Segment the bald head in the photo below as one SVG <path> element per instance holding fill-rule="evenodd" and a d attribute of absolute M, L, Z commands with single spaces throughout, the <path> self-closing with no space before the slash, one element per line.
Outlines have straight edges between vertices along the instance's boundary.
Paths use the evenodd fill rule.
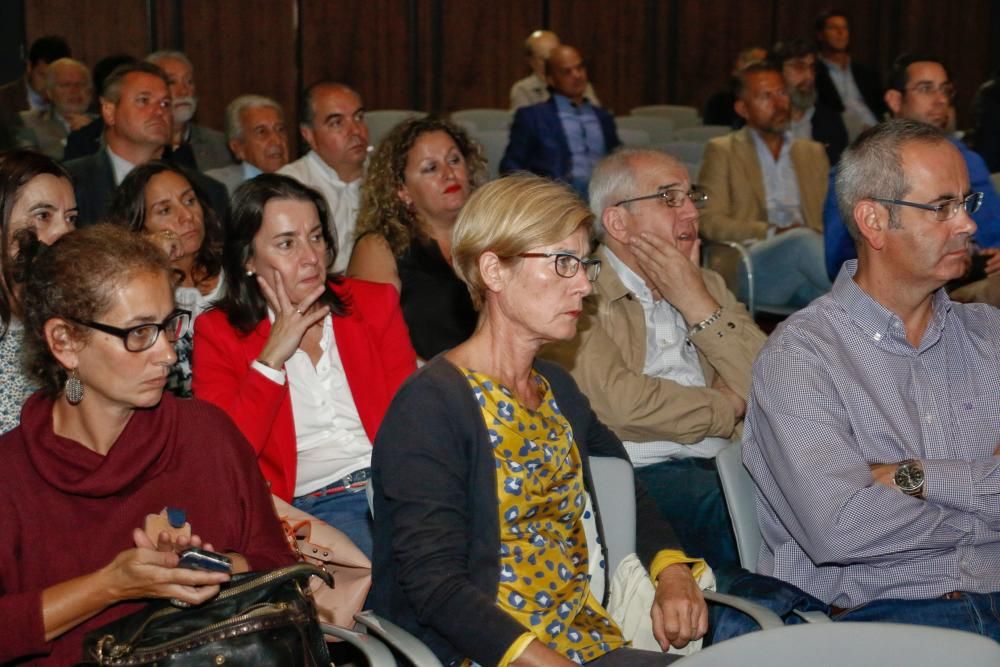
<path fill-rule="evenodd" d="M 544 79 L 545 76 L 544 71 L 545 62 L 553 48 L 557 47 L 560 43 L 559 37 L 553 32 L 545 30 L 536 30 L 525 40 L 524 47 L 526 60 L 533 71 L 538 77 Z"/>
<path fill-rule="evenodd" d="M 578 105 L 582 101 L 587 88 L 588 80 L 587 72 L 581 55 L 578 50 L 571 46 L 561 45 L 552 49 L 547 60 L 545 69 L 547 82 L 556 92 L 565 96 Z"/>

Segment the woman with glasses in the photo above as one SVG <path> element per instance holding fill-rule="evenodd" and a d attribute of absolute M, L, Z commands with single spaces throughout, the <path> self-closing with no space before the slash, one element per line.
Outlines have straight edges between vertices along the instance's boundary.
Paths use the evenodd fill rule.
<path fill-rule="evenodd" d="M 456 272 L 468 286 L 480 317 L 474 334 L 466 341 L 429 362 L 399 390 L 380 429 L 373 456 L 375 516 L 374 609 L 424 640 L 446 665 L 471 660 L 484 665 L 660 665 L 676 657 L 626 648 L 621 631 L 605 612 L 603 556 L 588 457 L 595 454 L 628 460 L 620 441 L 597 418 L 567 372 L 535 357 L 543 343 L 571 338 L 601 263 L 589 257 L 592 216 L 571 190 L 540 177 L 521 176 L 497 180 L 476 191 L 462 210 L 454 231 L 452 250 Z M 674 535 L 640 491 L 638 552 L 657 580 L 654 632 L 666 648 L 664 617 L 684 628 L 683 644 L 707 624 L 704 602 Z"/>
<path fill-rule="evenodd" d="M 195 335 L 194 394 L 225 409 L 256 450 L 260 466 L 275 495 L 343 531 L 370 557 L 371 551 L 371 521 L 365 491 L 370 474 L 372 442 L 395 390 L 417 366 L 395 291 L 391 286 L 330 275 L 338 250 L 331 235 L 326 201 L 319 193 L 284 175 L 264 174 L 243 184 L 235 193 L 223 262 L 227 277 L 222 300 L 198 320 Z"/>
<path fill-rule="evenodd" d="M 17 425 L 22 404 L 37 387 L 22 370 L 21 355 L 23 332 L 21 321 L 22 272 L 16 267 L 20 234 L 30 229 L 42 243 L 50 244 L 76 226 L 77 206 L 70 174 L 57 162 L 35 151 L 20 150 L 0 155 L 0 379 L 4 387 L 0 395 L 0 433 L 9 431 Z"/>
<path fill-rule="evenodd" d="M 175 282 L 175 301 L 191 313 L 192 322 L 220 295 L 223 282 L 221 267 L 222 232 L 208 199 L 179 167 L 166 162 L 152 161 L 132 170 L 117 189 L 109 210 L 109 219 L 133 231 L 146 234 L 170 255 Z M 188 331 L 175 345 L 178 361 L 170 370 L 167 389 L 180 397 L 192 396 L 191 385 L 192 334 L 190 326 Z"/>
<path fill-rule="evenodd" d="M 368 280 L 393 284 L 399 291 L 400 302 L 414 347 L 421 358 L 427 359 L 462 342 L 472 333 L 477 318 L 466 288 L 451 268 L 451 235 L 458 215 L 472 192 L 485 179 L 485 162 L 481 149 L 462 128 L 447 121 L 434 118 L 414 118 L 395 127 L 376 149 L 366 173 L 357 227 L 358 237 L 348 269 L 348 275 Z"/>
<path fill-rule="evenodd" d="M 19 427 L 0 438 L 6 476 L 0 494 L 0 663 L 67 665 L 82 660 L 82 637 L 89 631 L 136 610 L 149 598 L 167 598 L 194 605 L 213 597 L 230 575 L 178 568 L 178 552 L 193 545 L 229 555 L 235 572 L 283 566 L 293 561 L 264 482 L 245 439 L 222 411 L 201 401 L 178 400 L 164 392 L 168 371 L 177 358 L 172 345 L 184 332 L 190 315 L 175 308 L 170 263 L 160 250 L 142 237 L 112 225 L 96 225 L 65 236 L 48 248 L 32 238 L 21 247 L 27 264 L 23 306 L 26 363 L 40 389 L 24 404 Z"/>

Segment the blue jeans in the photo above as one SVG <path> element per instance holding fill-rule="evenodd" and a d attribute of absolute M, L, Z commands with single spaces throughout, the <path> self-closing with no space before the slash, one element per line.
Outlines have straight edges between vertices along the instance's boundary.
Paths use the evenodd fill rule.
<path fill-rule="evenodd" d="M 372 522 L 366 496 L 365 487 L 350 489 L 336 494 L 321 496 L 301 496 L 293 500 L 293 505 L 338 529 L 349 537 L 362 552 L 371 559 L 373 551 Z"/>
<path fill-rule="evenodd" d="M 756 304 L 764 304 L 801 307 L 829 291 L 832 285 L 825 268 L 823 236 L 808 228 L 796 228 L 755 243 L 747 248 L 754 266 L 755 293 Z M 741 271 L 741 300 L 746 301 L 748 288 L 745 275 Z"/>
<path fill-rule="evenodd" d="M 667 461 L 636 468 L 637 475 L 658 507 L 664 518 L 671 524 L 687 555 L 704 558 L 716 570 L 739 566 L 739 559 L 731 522 L 714 459 L 687 458 Z"/>

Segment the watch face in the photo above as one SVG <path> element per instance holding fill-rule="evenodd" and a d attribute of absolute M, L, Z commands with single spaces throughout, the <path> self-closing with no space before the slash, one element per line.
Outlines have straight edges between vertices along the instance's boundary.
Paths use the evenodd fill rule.
<path fill-rule="evenodd" d="M 904 492 L 912 492 L 922 487 L 924 480 L 924 475 L 921 467 L 908 463 L 899 466 L 894 475 L 894 481 L 897 487 Z"/>

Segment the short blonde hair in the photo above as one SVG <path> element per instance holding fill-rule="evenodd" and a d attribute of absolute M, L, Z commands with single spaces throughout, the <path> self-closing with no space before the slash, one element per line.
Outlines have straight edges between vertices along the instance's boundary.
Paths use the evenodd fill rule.
<path fill-rule="evenodd" d="M 453 231 L 452 240 L 453 267 L 456 273 L 467 285 L 475 308 L 481 310 L 487 288 L 479 271 L 478 260 L 484 252 L 491 251 L 503 259 L 514 259 L 519 254 L 540 246 L 554 244 L 566 238 L 582 226 L 591 234 L 594 216 L 573 191 L 565 186 L 541 177 L 526 175 L 515 175 L 494 181 L 478 189 L 462 209 Z"/>

